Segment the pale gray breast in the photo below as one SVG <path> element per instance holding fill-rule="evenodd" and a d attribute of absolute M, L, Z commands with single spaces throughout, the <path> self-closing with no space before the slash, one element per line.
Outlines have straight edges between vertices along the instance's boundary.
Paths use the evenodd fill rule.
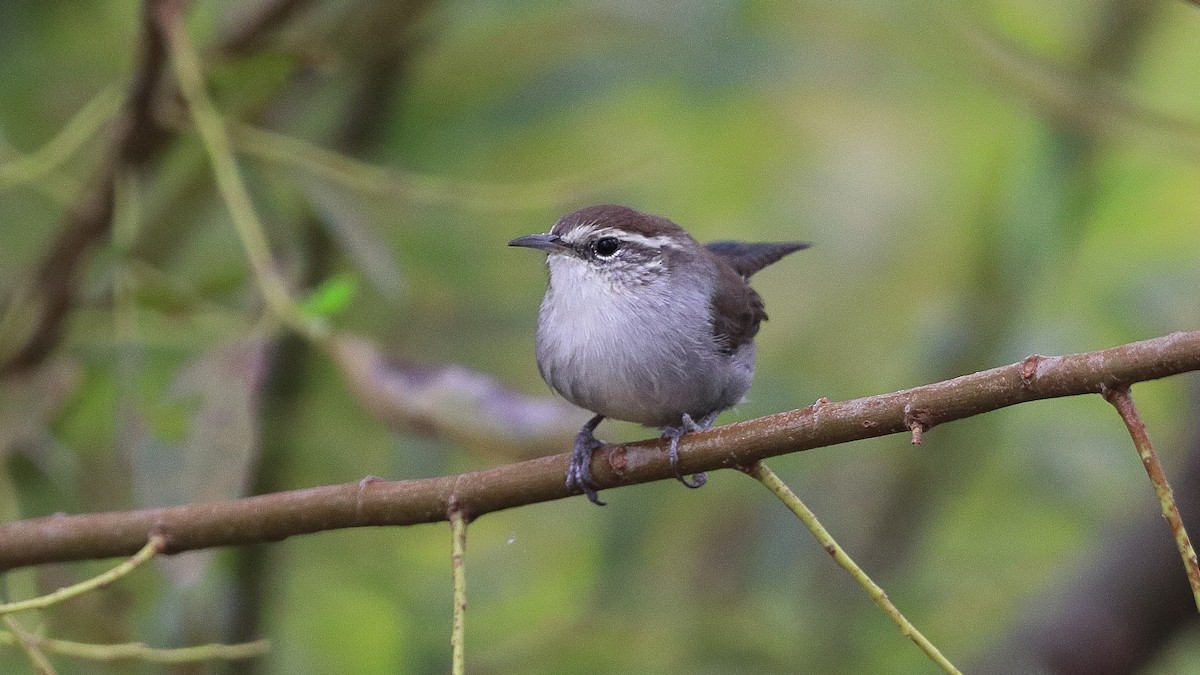
<path fill-rule="evenodd" d="M 537 357 L 544 379 L 566 399 L 579 406 L 610 417 L 655 426 L 677 425 L 684 412 L 696 417 L 736 405 L 748 389 L 753 375 L 754 347 L 751 342 L 731 354 L 722 354 L 715 342 L 709 308 L 712 275 L 698 274 L 689 279 L 664 279 L 631 289 L 616 287 L 581 260 L 565 256 L 551 256 L 552 280 L 540 311 L 537 338 Z"/>

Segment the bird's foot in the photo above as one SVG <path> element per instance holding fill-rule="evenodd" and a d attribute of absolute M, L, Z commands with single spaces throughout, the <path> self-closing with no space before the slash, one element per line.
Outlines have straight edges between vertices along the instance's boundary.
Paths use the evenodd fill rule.
<path fill-rule="evenodd" d="M 603 442 L 597 439 L 593 432 L 600 422 L 605 418 L 601 415 L 597 415 L 584 425 L 576 437 L 570 462 L 567 471 L 566 484 L 569 489 L 582 491 L 592 503 L 601 506 L 607 504 L 599 499 L 597 491 L 598 486 L 593 480 L 590 468 L 591 459 L 595 450 L 603 446 Z"/>
<path fill-rule="evenodd" d="M 681 425 L 673 427 L 664 427 L 662 431 L 663 437 L 669 439 L 669 457 L 671 465 L 677 479 L 685 486 L 693 489 L 702 487 L 707 481 L 706 473 L 696 473 L 690 480 L 683 475 L 678 466 L 678 448 L 679 440 L 688 433 L 710 429 L 718 414 L 712 413 L 702 418 L 698 423 L 693 420 L 690 415 L 685 413 L 682 417 Z"/>

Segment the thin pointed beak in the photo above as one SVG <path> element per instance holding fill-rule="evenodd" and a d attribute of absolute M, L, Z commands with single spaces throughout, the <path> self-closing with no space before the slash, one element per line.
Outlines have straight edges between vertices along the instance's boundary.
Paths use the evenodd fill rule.
<path fill-rule="evenodd" d="M 548 253 L 561 252 L 570 249 L 562 241 L 560 236 L 555 234 L 536 234 L 516 238 L 509 242 L 508 246 L 524 247 L 536 249 L 544 251 Z"/>

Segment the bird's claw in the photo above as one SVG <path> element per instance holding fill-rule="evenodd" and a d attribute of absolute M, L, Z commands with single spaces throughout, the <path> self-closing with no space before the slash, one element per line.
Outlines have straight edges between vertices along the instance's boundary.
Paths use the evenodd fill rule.
<path fill-rule="evenodd" d="M 688 488 L 696 489 L 705 485 L 707 481 L 707 474 L 702 472 L 693 475 L 690 480 L 683 475 L 678 465 L 678 446 L 680 438 L 688 433 L 707 430 L 711 427 L 716 418 L 715 414 L 707 415 L 698 423 L 693 420 L 690 415 L 685 413 L 682 417 L 680 426 L 674 427 L 664 427 L 662 436 L 670 440 L 669 451 L 669 457 L 671 466 L 678 481 Z"/>
<path fill-rule="evenodd" d="M 595 438 L 593 432 L 595 428 L 603 418 L 598 416 L 583 427 L 576 437 L 566 477 L 566 484 L 569 489 L 579 491 L 585 494 L 591 503 L 602 506 L 607 504 L 598 497 L 598 486 L 593 479 L 590 468 L 591 460 L 595 450 L 603 446 L 603 442 Z"/>

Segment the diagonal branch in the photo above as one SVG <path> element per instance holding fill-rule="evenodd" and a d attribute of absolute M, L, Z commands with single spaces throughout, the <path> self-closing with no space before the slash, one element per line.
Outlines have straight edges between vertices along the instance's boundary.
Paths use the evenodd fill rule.
<path fill-rule="evenodd" d="M 459 475 L 406 481 L 367 481 L 270 494 L 242 499 L 136 511 L 40 517 L 0 526 L 0 570 L 50 562 L 130 555 L 143 545 L 152 529 L 167 537 L 166 553 L 284 539 L 290 536 L 350 527 L 411 525 L 445 520 L 453 497 L 466 517 L 473 519 L 487 513 L 571 496 L 564 482 L 569 455 L 561 454 Z M 913 421 L 926 431 L 937 425 L 1028 401 L 1109 391 L 1134 383 L 1200 370 L 1200 331 L 1189 331 L 1092 352 L 1053 357 L 1033 355 L 1020 362 L 916 388 L 841 402 L 820 401 L 812 406 L 720 427 L 685 437 L 680 447 L 680 470 L 689 473 L 748 466 L 763 458 L 896 433 L 910 433 Z M 648 440 L 598 452 L 593 472 L 600 488 L 675 478 L 660 440 Z"/>
<path fill-rule="evenodd" d="M 834 561 L 852 577 L 893 623 L 944 672 L 954 675 L 962 675 L 961 671 L 950 662 L 932 642 L 908 620 L 890 599 L 884 589 L 871 579 L 867 574 L 848 554 L 821 523 L 813 511 L 763 462 L 757 462 L 746 469 L 746 473 L 760 482 L 777 497 L 792 511 Z"/>
<path fill-rule="evenodd" d="M 1180 561 L 1176 544 L 1162 532 L 1162 514 L 1158 509 L 1137 508 L 1126 524 L 1100 535 L 1094 542 L 1079 549 L 1043 587 L 1035 597 L 1028 598 L 1020 616 L 964 669 L 970 673 L 1086 673 L 1090 675 L 1130 675 L 1146 672 L 1148 664 L 1162 662 L 1165 651 L 1196 626 L 1197 610 L 1187 578 L 1171 571 Z M 1176 463 L 1172 484 L 1182 517 L 1193 524 L 1200 521 L 1200 409 L 1200 378 L 1191 377 L 1188 387 L 1190 394 L 1178 414 L 1190 418 L 1188 439 L 1177 442 Z"/>
<path fill-rule="evenodd" d="M 0 604 L 0 616 L 22 612 L 44 609 L 87 593 L 110 584 L 133 571 L 156 556 L 162 550 L 163 538 L 157 535 L 152 535 L 148 543 L 133 556 L 116 567 L 82 582 L 60 589 L 48 594 L 22 601 Z"/>
<path fill-rule="evenodd" d="M 232 146 L 221 117 L 208 97 L 199 58 L 184 27 L 182 15 L 167 5 L 160 17 L 176 78 L 198 133 L 212 163 L 218 189 L 227 206 L 233 225 L 239 236 L 250 262 L 254 277 L 266 303 L 274 315 L 298 333 L 315 342 L 319 342 L 325 338 L 325 329 L 320 323 L 303 315 L 289 295 L 286 282 L 273 263 L 270 247 L 253 206 L 249 191 L 242 179 L 233 156 Z"/>
<path fill-rule="evenodd" d="M 102 165 L 64 216 L 62 226 L 54 242 L 34 273 L 36 297 L 31 299 L 32 327 L 19 346 L 0 360 L 0 376 L 28 368 L 43 360 L 59 342 L 65 320 L 73 300 L 80 269 L 84 267 L 89 255 L 111 228 L 114 209 L 114 185 L 124 172 L 143 166 L 169 137 L 168 133 L 154 118 L 154 103 L 159 95 L 166 56 L 163 40 L 152 19 L 156 6 L 162 0 L 144 0 L 142 14 L 142 34 L 138 69 L 133 79 L 122 113 L 116 121 L 113 138 Z"/>
<path fill-rule="evenodd" d="M 267 39 L 284 27 L 294 17 L 304 12 L 313 4 L 313 0 L 266 0 L 255 7 L 241 8 L 236 26 L 229 29 L 222 40 L 224 52 L 231 55 L 244 55 L 255 50 Z"/>
<path fill-rule="evenodd" d="M 18 645 L 30 662 L 35 672 L 39 675 L 56 675 L 56 671 L 50 663 L 43 652 L 37 636 L 24 629 L 14 617 L 6 615 L 0 618 L 7 627 L 14 643 Z"/>
<path fill-rule="evenodd" d="M 1104 393 L 1105 398 L 1116 408 L 1128 430 L 1158 498 L 1163 516 L 1170 528 L 1186 570 L 1196 604 L 1200 609 L 1200 565 L 1197 560 L 1197 555 L 1185 528 L 1170 485 L 1128 387 L 1122 387 Z"/>
<path fill-rule="evenodd" d="M 158 23 L 161 13 L 182 13 L 183 4 L 172 0 L 142 0 L 137 68 L 131 80 L 122 109 L 114 123 L 109 147 L 95 172 L 64 214 L 55 239 L 32 274 L 30 297 L 10 301 L 23 303 L 19 311 L 30 316 L 29 327 L 12 346 L 0 351 L 0 377 L 31 368 L 44 360 L 60 342 L 65 323 L 76 295 L 81 270 L 85 268 L 92 254 L 111 230 L 114 211 L 114 186 L 126 173 L 144 168 L 169 147 L 175 135 L 157 120 L 157 107 L 172 86 L 167 78 L 167 45 Z M 306 2 L 282 0 L 272 3 L 278 7 L 262 20 L 248 22 L 238 34 L 230 36 L 216 51 L 243 54 L 257 44 L 262 37 L 276 30 L 294 14 L 287 7 L 301 8 Z"/>

